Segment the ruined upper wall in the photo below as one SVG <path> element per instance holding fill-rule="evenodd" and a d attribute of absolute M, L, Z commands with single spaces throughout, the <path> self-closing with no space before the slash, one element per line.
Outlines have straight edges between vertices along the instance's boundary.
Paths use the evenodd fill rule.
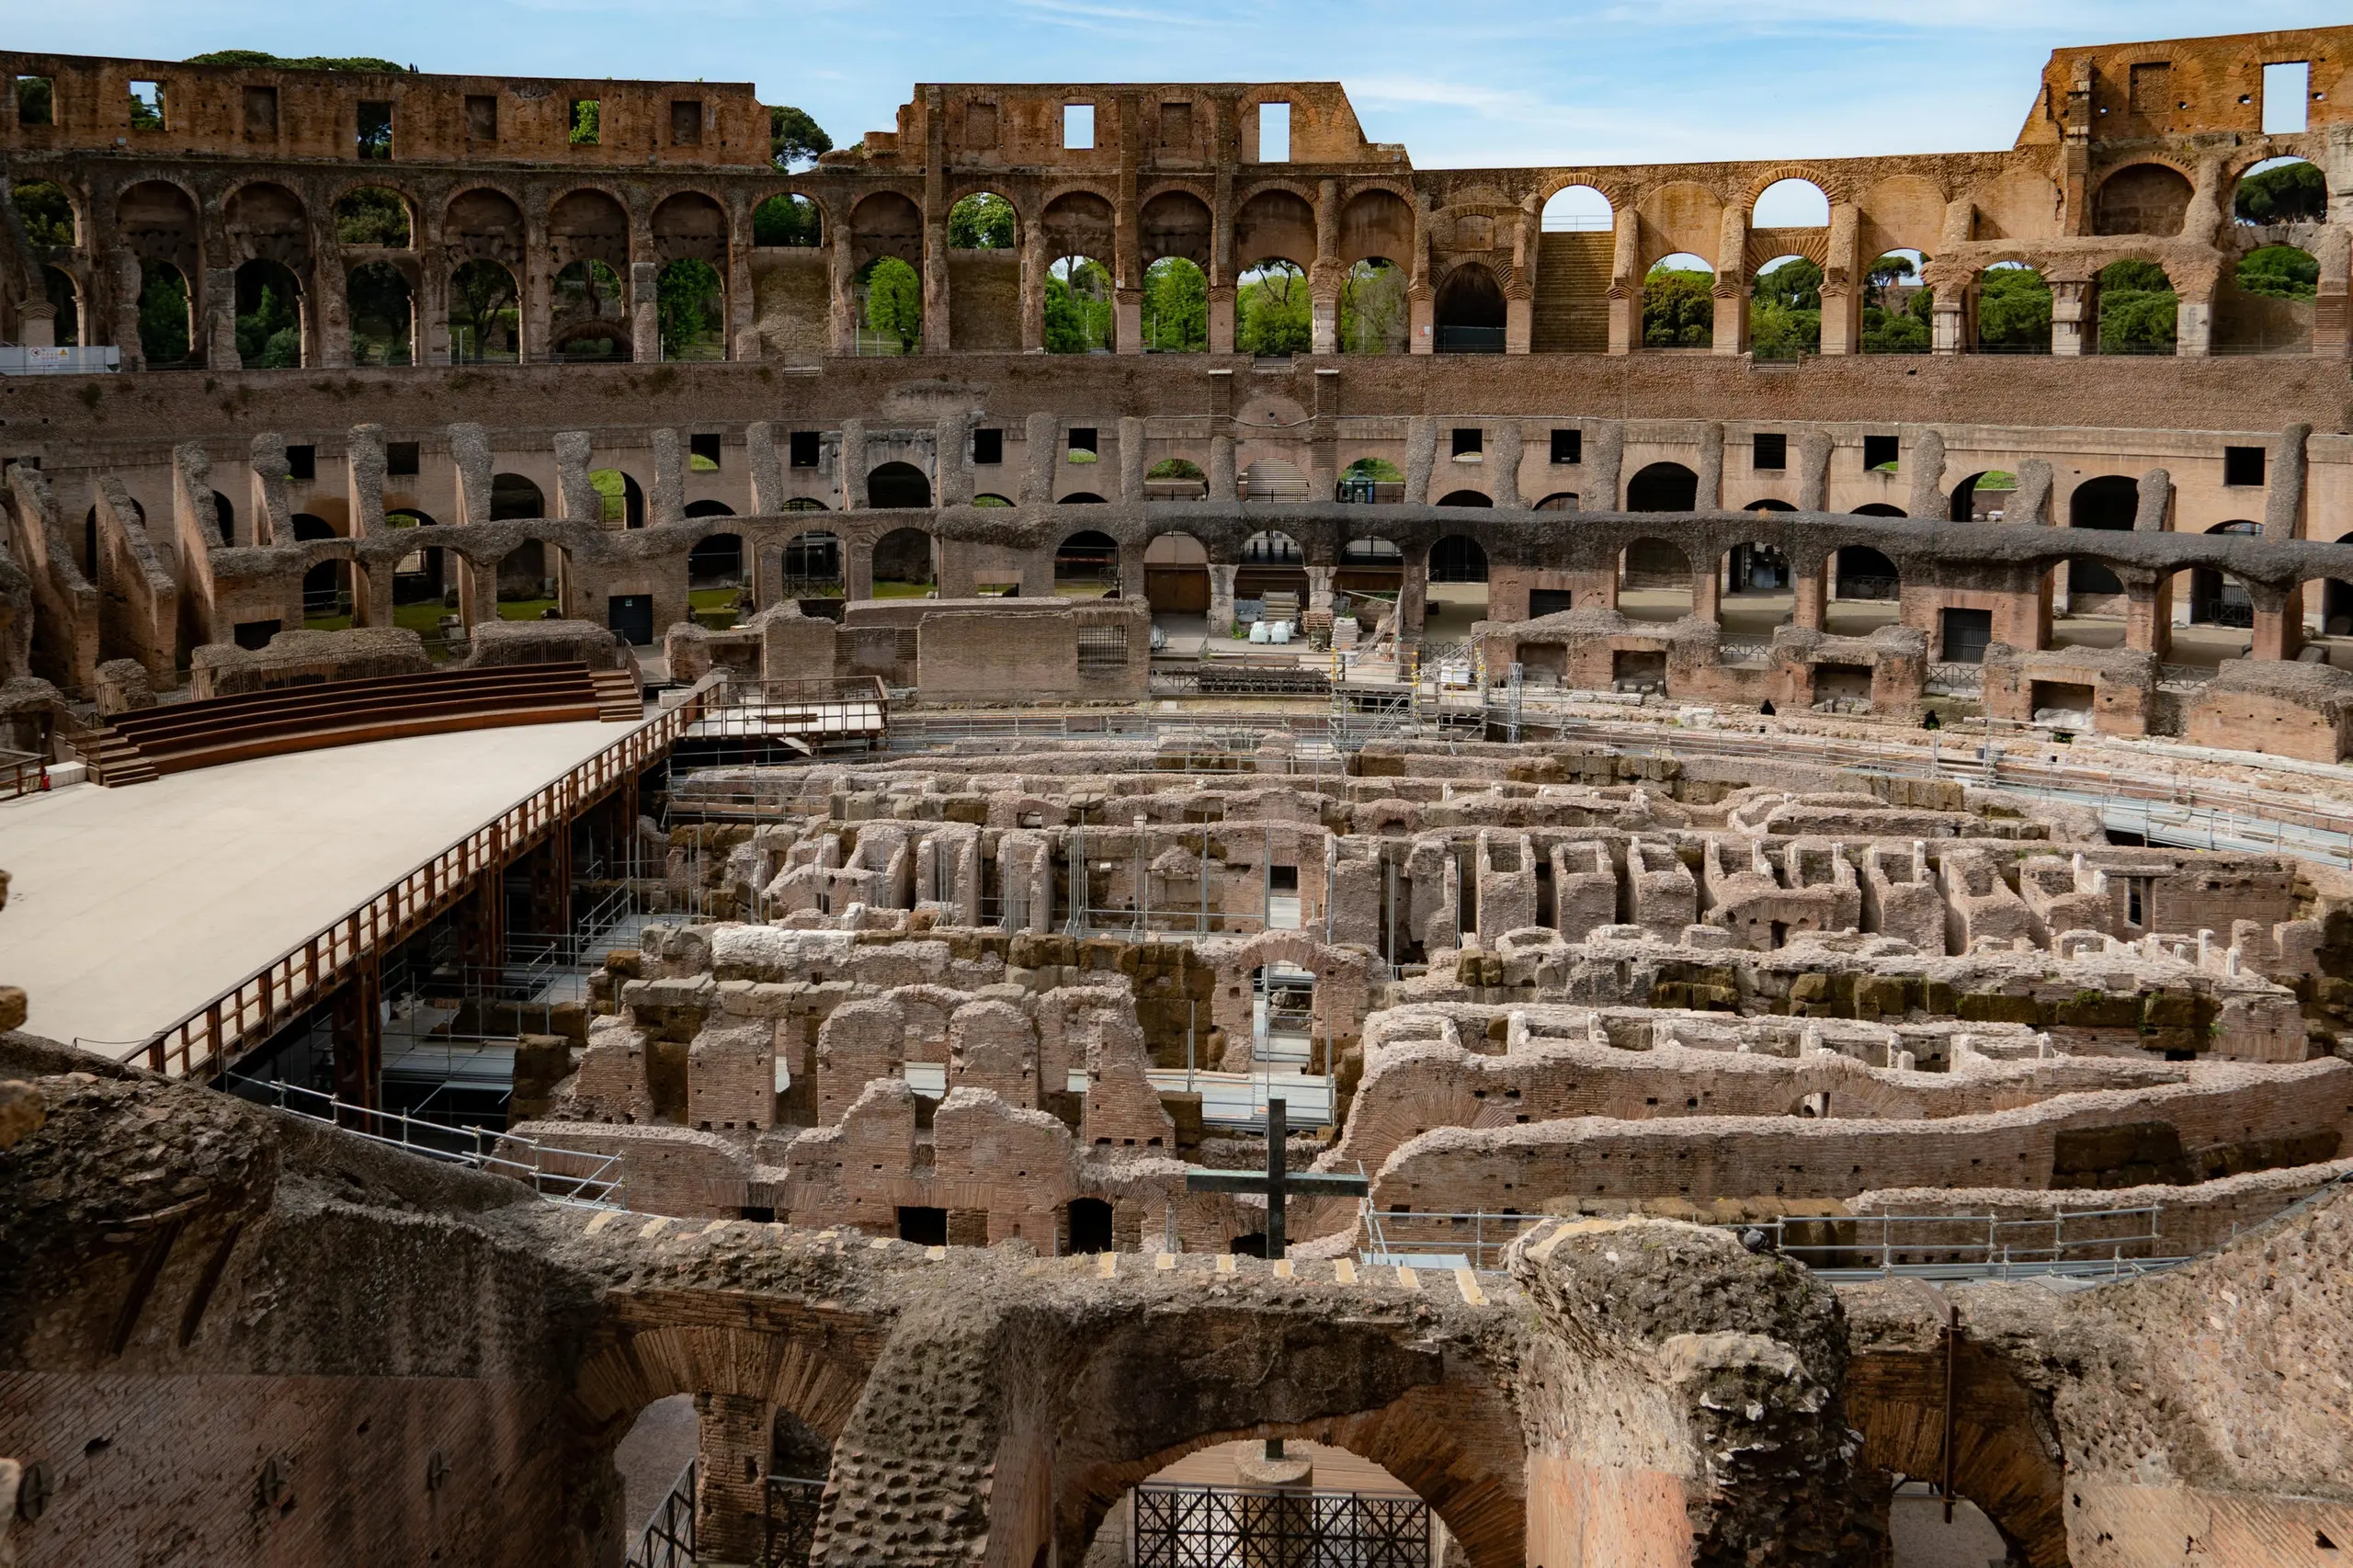
<path fill-rule="evenodd" d="M 1108 170 L 1130 165 L 1169 170 L 1207 170 L 1222 165 L 1262 163 L 1259 107 L 1282 104 L 1290 109 L 1289 165 L 1410 166 L 1403 146 L 1368 142 L 1342 84 L 1320 83 L 1048 85 L 922 84 L 898 112 L 895 131 L 869 131 L 858 145 L 828 154 L 824 162 L 919 168 L 937 164 L 954 168 L 1050 167 Z M 1067 146 L 1071 108 L 1093 108 L 1091 145 Z"/>
<path fill-rule="evenodd" d="M 6 51 L 0 63 L 0 149 L 40 153 L 108 152 L 136 156 L 358 160 L 361 105 L 389 104 L 392 119 L 391 161 L 404 163 L 522 163 L 605 166 L 766 166 L 769 159 L 768 120 L 749 83 L 664 83 L 281 69 Z M 17 82 L 26 76 L 51 83 L 51 123 L 24 125 L 17 101 Z M 159 85 L 164 113 L 161 128 L 133 128 L 131 86 L 133 82 Z M 571 142 L 572 105 L 580 99 L 598 102 L 599 137 L 594 144 Z"/>
<path fill-rule="evenodd" d="M 2055 50 L 2044 70 L 2040 91 L 2018 138 L 2017 146 L 2058 144 L 2072 134 L 2095 142 L 2217 133 L 2263 134 L 2265 65 L 2303 61 L 2310 65 L 2306 108 L 2311 130 L 2353 121 L 2345 96 L 2353 89 L 2353 28 L 2319 28 L 2184 40 L 2106 44 Z"/>

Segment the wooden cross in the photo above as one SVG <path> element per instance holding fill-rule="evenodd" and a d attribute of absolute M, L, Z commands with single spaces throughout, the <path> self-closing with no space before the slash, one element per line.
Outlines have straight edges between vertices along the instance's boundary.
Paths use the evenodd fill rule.
<path fill-rule="evenodd" d="M 1287 1140 L 1287 1101 L 1282 1098 L 1270 1098 L 1267 1103 L 1267 1165 L 1265 1173 L 1188 1167 L 1187 1187 L 1189 1192 L 1259 1193 L 1267 1198 L 1266 1256 L 1273 1261 L 1285 1256 L 1285 1205 L 1287 1194 L 1296 1193 L 1302 1197 L 1363 1197 L 1370 1187 L 1364 1176 L 1315 1172 L 1289 1172 L 1286 1167 Z"/>

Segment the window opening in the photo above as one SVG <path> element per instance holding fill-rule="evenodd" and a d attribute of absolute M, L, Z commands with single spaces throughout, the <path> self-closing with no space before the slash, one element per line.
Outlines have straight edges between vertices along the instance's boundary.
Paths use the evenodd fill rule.
<path fill-rule="evenodd" d="M 1287 102 L 1269 102 L 1259 105 L 1259 161 L 1263 163 L 1286 163 L 1290 161 L 1291 106 Z"/>
<path fill-rule="evenodd" d="M 2266 482 L 2266 450 L 2260 447 L 2225 447 L 2223 483 L 2228 486 L 2262 486 Z"/>
<path fill-rule="evenodd" d="M 2261 131 L 2267 134 L 2299 133 L 2308 130 L 2310 85 L 2310 69 L 2307 62 L 2270 63 L 2264 66 L 2261 110 Z"/>
<path fill-rule="evenodd" d="M 465 100 L 467 133 L 471 140 L 482 142 L 496 142 L 498 135 L 498 106 L 496 97 L 490 95 L 468 95 Z"/>
<path fill-rule="evenodd" d="M 15 85 L 15 95 L 19 125 L 47 125 L 54 123 L 53 79 L 41 76 L 17 76 Z"/>
<path fill-rule="evenodd" d="M 571 145 L 596 145 L 600 143 L 601 127 L 600 99 L 574 99 L 568 102 L 568 139 Z"/>
<path fill-rule="evenodd" d="M 1063 110 L 1063 145 L 1065 150 L 1086 150 L 1095 147 L 1095 107 L 1090 103 L 1065 104 Z"/>
<path fill-rule="evenodd" d="M 154 81 L 131 80 L 128 85 L 131 128 L 134 131 L 162 131 L 165 129 L 165 99 L 162 83 Z M 272 101 L 274 109 L 275 97 L 273 89 Z"/>
<path fill-rule="evenodd" d="M 972 460 L 975 465 L 994 466 L 1003 463 L 1004 431 L 1000 428 L 975 428 L 972 433 Z"/>
<path fill-rule="evenodd" d="M 1785 433 L 1758 433 L 1753 437 L 1753 469 L 1759 472 L 1779 472 L 1787 470 L 1787 437 Z"/>
<path fill-rule="evenodd" d="M 670 145 L 682 147 L 699 146 L 702 140 L 703 103 L 699 100 L 673 100 L 670 106 Z"/>
<path fill-rule="evenodd" d="M 373 161 L 389 161 L 393 154 L 392 105 L 388 102 L 360 101 L 357 107 L 357 129 L 356 150 L 358 159 Z"/>
<path fill-rule="evenodd" d="M 1553 464 L 1569 465 L 1580 464 L 1582 460 L 1582 429 L 1554 429 L 1551 434 L 1551 460 Z"/>
<path fill-rule="evenodd" d="M 789 466 L 795 468 L 815 468 L 819 466 L 821 433 L 816 431 L 795 431 L 790 433 L 789 446 Z"/>

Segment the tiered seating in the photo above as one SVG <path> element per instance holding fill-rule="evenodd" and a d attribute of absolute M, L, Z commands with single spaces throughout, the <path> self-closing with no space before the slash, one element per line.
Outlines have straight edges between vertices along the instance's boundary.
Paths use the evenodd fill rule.
<path fill-rule="evenodd" d="M 264 756 L 412 735 L 509 725 L 592 720 L 631 722 L 643 714 L 636 682 L 626 672 L 596 670 L 577 662 L 492 667 L 313 683 L 151 709 L 119 716 L 100 735 L 97 772 L 106 785 L 142 782 L 161 775 Z"/>

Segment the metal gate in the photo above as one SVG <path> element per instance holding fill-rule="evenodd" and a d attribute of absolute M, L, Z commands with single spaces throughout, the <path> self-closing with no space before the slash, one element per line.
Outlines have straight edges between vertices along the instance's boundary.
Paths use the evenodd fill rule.
<path fill-rule="evenodd" d="M 1135 1488 L 1134 1568 L 1428 1568 L 1431 1556 L 1429 1506 L 1416 1496 L 1149 1484 Z"/>
<path fill-rule="evenodd" d="M 760 1568 L 807 1568 L 813 1549 L 814 1532 L 825 1482 L 819 1480 L 770 1476 L 766 1486 L 763 1549 Z"/>

